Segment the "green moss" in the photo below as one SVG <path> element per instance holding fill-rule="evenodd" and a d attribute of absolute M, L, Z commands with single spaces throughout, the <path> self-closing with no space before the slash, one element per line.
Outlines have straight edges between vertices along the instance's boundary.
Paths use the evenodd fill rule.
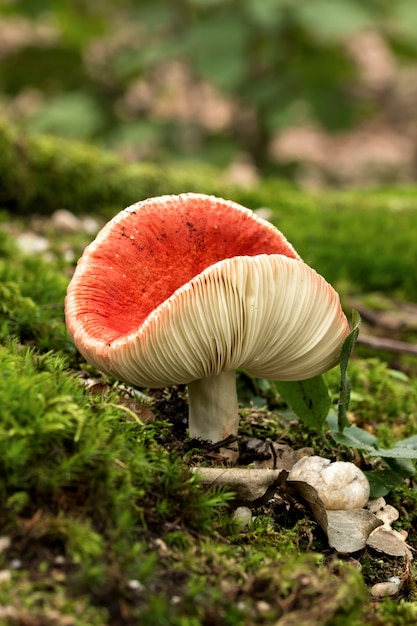
<path fill-rule="evenodd" d="M 165 593 L 158 595 L 158 603 L 151 602 L 140 610 L 141 623 L 151 625 L 158 616 L 157 624 L 177 625 L 190 623 L 199 625 L 210 624 L 229 624 L 233 626 L 242 626 L 256 624 L 272 624 L 282 619 L 282 623 L 319 626 L 329 624 L 347 625 L 360 624 L 366 592 L 358 572 L 338 561 L 325 564 L 323 560 L 311 555 L 294 555 L 287 561 L 277 550 L 269 555 L 258 545 L 246 550 L 257 554 L 258 558 L 246 567 L 242 567 L 248 556 L 242 549 L 225 546 L 221 547 L 206 543 L 193 551 L 192 559 L 185 558 L 174 566 L 173 576 L 177 577 L 177 584 L 169 606 Z M 333 588 L 336 582 L 338 591 Z M 185 575 L 184 566 L 188 569 Z"/>
<path fill-rule="evenodd" d="M 20 254 L 9 238 L 4 236 L 3 245 L 0 239 L 0 340 L 5 341 L 9 338 L 16 337 L 23 343 L 35 343 L 40 350 L 62 350 L 76 355 L 67 334 L 64 322 L 63 304 L 68 280 L 60 268 L 59 264 L 38 256 L 27 256 Z"/>
<path fill-rule="evenodd" d="M 247 534 L 237 533 L 221 512 L 229 500 L 226 494 L 202 490 L 194 475 L 160 443 L 164 436 L 164 424 L 142 425 L 117 408 L 113 397 L 89 396 L 76 378 L 65 376 L 65 360 L 50 353 L 40 355 L 17 346 L 0 347 L 0 400 L 3 418 L 0 428 L 0 473 L 8 478 L 0 487 L 0 516 L 4 533 L 13 533 L 12 554 L 22 561 L 22 571 L 12 574 L 13 594 L 9 588 L 8 602 L 17 602 L 21 593 L 26 596 L 22 611 L 31 611 L 36 598 L 64 613 L 79 593 L 110 612 L 117 610 L 110 605 L 124 598 L 131 616 L 150 626 L 161 611 L 161 623 L 182 624 L 186 618 L 202 625 L 215 618 L 231 624 L 264 623 L 258 603 L 267 603 L 269 617 L 274 620 L 311 602 L 319 604 L 326 599 L 329 620 L 358 613 L 363 591 L 360 574 L 337 565 L 327 566 L 319 555 L 299 555 L 296 538 L 300 529 L 280 529 L 269 516 L 261 515 Z M 65 587 L 50 602 L 48 593 L 54 588 L 55 560 L 61 554 L 64 558 Z M 284 612 L 285 598 L 298 596 L 299 602 Z M 249 584 L 254 592 L 244 592 L 244 607 L 237 608 L 242 589 Z M 330 580 L 338 581 L 338 593 L 335 598 Z M 91 611 L 92 624 L 104 613 Z M 136 594 L 132 580 L 147 591 Z M 84 624 L 78 613 L 75 624 Z M 30 572 L 30 579 L 25 579 L 23 571 Z"/>
<path fill-rule="evenodd" d="M 55 626 L 59 624 L 67 624 L 73 626 L 102 626 L 108 622 L 108 611 L 100 607 L 91 605 L 87 596 L 73 597 L 67 593 L 65 583 L 65 573 L 56 568 L 54 573 L 46 577 L 40 565 L 35 580 L 30 580 L 25 572 L 13 572 L 10 580 L 0 585 L 0 603 L 2 607 L 2 615 L 0 619 L 2 626 L 14 626 L 27 623 L 38 623 L 44 626 Z"/>
<path fill-rule="evenodd" d="M 0 398 L 3 414 L 0 430 L 0 462 L 1 472 L 8 475 L 7 483 L 1 485 L 1 502 L 8 508 L 10 496 L 15 502 L 16 492 L 28 494 L 28 503 L 35 501 L 52 512 L 72 493 L 79 495 L 83 502 L 83 513 L 99 523 L 101 511 L 105 510 L 108 523 L 122 524 L 124 517 L 128 513 L 141 523 L 150 518 L 155 526 L 186 511 L 188 526 L 203 524 L 216 505 L 216 498 L 193 502 L 195 496 L 198 501 L 200 492 L 194 476 L 189 476 L 182 464 L 155 442 L 153 427 L 144 427 L 136 421 L 126 419 L 125 415 L 111 400 L 104 403 L 101 397 L 87 395 L 77 380 L 62 374 L 66 364 L 63 358 L 49 353 L 40 355 L 26 349 L 0 347 L 0 366 L 2 373 L 0 385 Z"/>
<path fill-rule="evenodd" d="M 207 186 L 205 175 L 184 176 L 181 172 L 172 173 L 165 169 L 145 164 L 128 165 L 116 156 L 88 145 L 40 135 L 26 135 L 4 122 L 0 122 L 0 203 L 20 213 L 29 214 L 33 212 L 48 214 L 59 208 L 64 207 L 77 213 L 89 213 L 93 211 L 101 213 L 115 213 L 125 206 L 148 196 L 179 192 L 189 188 L 204 190 Z"/>
<path fill-rule="evenodd" d="M 413 626 L 417 621 L 417 602 L 395 601 L 386 598 L 376 609 L 376 618 L 385 626 Z"/>

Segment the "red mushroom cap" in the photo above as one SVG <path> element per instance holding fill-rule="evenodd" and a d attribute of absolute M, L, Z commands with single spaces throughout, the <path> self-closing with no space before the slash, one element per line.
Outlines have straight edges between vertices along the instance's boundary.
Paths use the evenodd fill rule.
<path fill-rule="evenodd" d="M 87 343 L 96 342 L 105 348 L 115 340 L 137 330 L 151 313 L 177 290 L 208 267 L 221 260 L 241 255 L 252 256 L 259 254 L 281 254 L 299 259 L 298 255 L 281 232 L 268 222 L 258 217 L 251 211 L 233 202 L 194 193 L 175 196 L 163 196 L 149 199 L 133 205 L 122 211 L 109 222 L 87 248 L 79 262 L 68 292 L 66 303 L 66 315 L 69 332 L 74 337 L 82 332 Z"/>
<path fill-rule="evenodd" d="M 82 355 L 96 367 L 125 381 L 146 387 L 162 387 L 218 375 L 222 371 L 244 367 L 254 375 L 284 380 L 308 378 L 324 371 L 337 362 L 341 345 L 349 330 L 336 293 L 326 281 L 304 263 L 280 231 L 245 208 L 233 202 L 200 194 L 189 193 L 149 199 L 127 208 L 110 221 L 86 249 L 78 264 L 68 290 L 66 301 L 66 319 L 69 332 Z"/>

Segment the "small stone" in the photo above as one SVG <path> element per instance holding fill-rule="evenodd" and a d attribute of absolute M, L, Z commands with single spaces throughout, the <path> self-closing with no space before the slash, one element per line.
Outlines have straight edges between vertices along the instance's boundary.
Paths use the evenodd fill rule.
<path fill-rule="evenodd" d="M 245 530 L 251 526 L 252 520 L 252 512 L 250 508 L 245 506 L 241 506 L 236 508 L 233 514 L 233 519 L 238 522 L 240 530 Z"/>
<path fill-rule="evenodd" d="M 144 591 L 145 587 L 144 586 L 140 581 L 135 579 L 132 579 L 127 582 L 127 585 L 131 590 L 136 591 Z"/>
<path fill-rule="evenodd" d="M 258 601 L 256 604 L 256 608 L 259 613 L 265 613 L 271 610 L 271 605 L 268 603 L 264 601 Z"/>
<path fill-rule="evenodd" d="M 9 570 L 0 570 L 0 584 L 8 582 L 11 578 L 11 575 Z"/>
<path fill-rule="evenodd" d="M 374 597 L 378 597 L 393 596 L 397 594 L 399 590 L 399 584 L 386 581 L 388 582 L 377 583 L 372 586 L 371 591 L 371 595 Z"/>
<path fill-rule="evenodd" d="M 85 216 L 80 219 L 80 224 L 83 231 L 89 234 L 93 235 L 97 234 L 100 229 L 100 223 L 94 218 L 89 216 Z"/>
<path fill-rule="evenodd" d="M 59 209 L 53 213 L 51 217 L 51 221 L 54 227 L 63 232 L 74 233 L 80 231 L 81 228 L 80 221 L 74 214 L 69 211 L 65 209 Z"/>
<path fill-rule="evenodd" d="M 161 538 L 158 538 L 154 540 L 154 544 L 157 548 L 159 551 L 161 555 L 166 555 L 170 554 L 170 550 L 168 548 L 166 544 Z"/>
<path fill-rule="evenodd" d="M 13 559 L 10 563 L 10 567 L 13 569 L 20 569 L 22 566 L 22 561 L 19 559 Z"/>
<path fill-rule="evenodd" d="M 8 550 L 11 544 L 11 540 L 10 538 L 6 536 L 2 536 L 1 538 L 0 536 L 0 554 Z"/>
<path fill-rule="evenodd" d="M 63 259 L 68 263 L 70 264 L 71 263 L 75 260 L 76 256 L 74 250 L 70 249 L 66 249 L 68 250 L 63 251 L 62 256 L 63 254 Z"/>
<path fill-rule="evenodd" d="M 55 568 L 53 568 L 50 573 L 51 577 L 56 581 L 59 582 L 65 582 L 67 577 L 65 572 L 61 569 Z"/>
<path fill-rule="evenodd" d="M 66 562 L 66 560 L 64 556 L 62 555 L 56 555 L 54 559 L 54 564 L 56 565 L 60 565 L 60 566 L 65 564 Z"/>
<path fill-rule="evenodd" d="M 23 253 L 30 254 L 40 254 L 46 252 L 49 248 L 49 243 L 47 239 L 41 236 L 34 233 L 26 232 L 28 233 L 22 233 L 16 237 L 16 242 L 19 248 Z"/>

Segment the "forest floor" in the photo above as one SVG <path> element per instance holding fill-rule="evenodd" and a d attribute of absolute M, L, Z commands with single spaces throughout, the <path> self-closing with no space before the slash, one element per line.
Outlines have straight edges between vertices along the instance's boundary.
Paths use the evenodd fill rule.
<path fill-rule="evenodd" d="M 341 553 L 330 546 L 328 537 L 307 498 L 285 482 L 285 475 L 255 501 L 237 497 L 230 485 L 203 487 L 186 468 L 219 468 L 222 474 L 230 469 L 216 446 L 202 446 L 186 437 L 187 406 L 184 386 L 141 394 L 98 374 L 77 357 L 65 336 L 62 314 L 62 299 L 76 259 L 103 221 L 59 211 L 51 216 L 3 220 L 1 231 L 17 243 L 18 252 L 4 251 L 4 275 L 20 272 L 22 293 L 30 289 L 35 303 L 45 298 L 33 330 L 27 320 L 19 320 L 21 344 L 17 349 L 10 345 L 2 367 L 9 379 L 0 396 L 4 410 L 14 421 L 15 439 L 2 433 L 3 460 L 10 463 L 3 494 L 0 585 L 0 623 L 35 626 L 61 624 L 70 626 L 154 624 L 182 626 L 272 624 L 276 626 L 391 625 L 412 626 L 417 618 L 414 555 L 416 546 L 417 493 L 411 477 L 381 500 L 379 507 L 395 513 L 388 524 L 402 537 L 402 544 L 370 546 Z M 386 298 L 351 302 L 363 313 L 367 337 L 391 339 L 399 350 L 389 352 L 389 365 L 373 347 L 363 346 L 352 363 L 353 392 L 350 418 L 387 444 L 413 433 L 417 396 L 413 354 L 404 356 L 398 344 L 417 329 L 415 305 Z M 255 381 L 241 373 L 237 379 L 243 415 L 239 432 L 240 469 L 290 469 L 299 456 L 313 454 L 336 460 L 349 460 L 366 470 L 370 459 L 343 446 L 336 450 L 318 435 L 307 431 L 267 381 Z M 333 397 L 337 396 L 338 376 L 334 371 L 328 380 Z M 243 522 L 235 518 L 237 505 L 250 509 Z M 38 441 L 26 451 L 27 433 L 34 433 Z M 41 357 L 26 352 L 23 344 L 41 349 Z M 9 391 L 12 381 L 19 400 Z M 15 318 L 23 315 L 21 302 Z"/>

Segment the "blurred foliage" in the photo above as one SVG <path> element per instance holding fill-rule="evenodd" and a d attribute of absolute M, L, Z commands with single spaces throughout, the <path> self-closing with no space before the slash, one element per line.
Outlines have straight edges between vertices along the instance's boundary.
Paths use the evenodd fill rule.
<path fill-rule="evenodd" d="M 312 266 L 343 293 L 350 292 L 363 293 L 377 291 L 414 300 L 417 289 L 417 275 L 409 269 L 417 266 L 415 192 L 413 188 L 372 191 L 324 191 L 307 193 L 279 180 L 266 179 L 260 184 L 249 188 L 232 186 L 223 181 L 217 170 L 162 167 L 147 163 L 128 165 L 114 155 L 96 149 L 90 145 L 60 139 L 22 133 L 0 121 L 0 202 L 2 207 L 20 215 L 51 214 L 60 206 L 76 213 L 99 212 L 108 219 L 124 207 L 145 198 L 187 190 L 227 197 L 252 209 L 268 208 L 270 220 L 283 231 L 304 260 Z M 6 275 L 3 280 L 14 281 L 12 276 Z"/>
<path fill-rule="evenodd" d="M 71 137 L 98 141 L 106 145 L 122 147 L 135 157 L 162 161 L 168 158 L 200 158 L 223 165 L 243 152 L 264 172 L 271 166 L 269 148 L 274 134 L 293 124 L 312 121 L 333 132 L 346 129 L 375 114 L 377 103 L 356 90 L 358 68 L 346 44 L 352 36 L 365 30 L 377 31 L 394 52 L 399 63 L 415 62 L 417 55 L 417 10 L 414 0 L 367 0 L 297 0 L 181 0 L 174 3 L 169 0 L 111 1 L 9 0 L 0 6 L 0 76 L 3 105 L 11 117 L 31 128 Z"/>

